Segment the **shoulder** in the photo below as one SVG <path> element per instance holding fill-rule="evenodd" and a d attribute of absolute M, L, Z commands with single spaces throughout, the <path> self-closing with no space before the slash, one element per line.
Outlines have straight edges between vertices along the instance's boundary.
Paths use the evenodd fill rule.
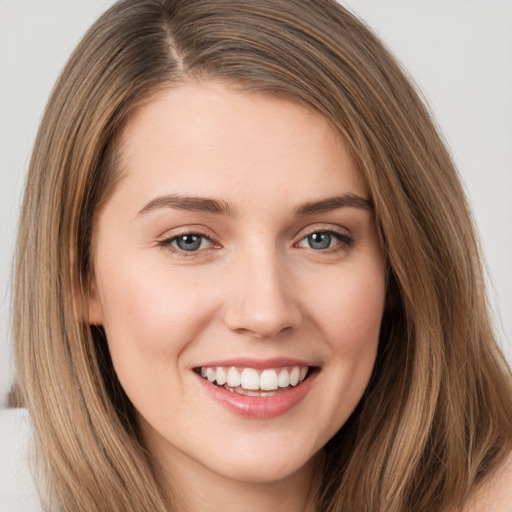
<path fill-rule="evenodd" d="M 39 512 L 43 511 L 38 495 L 35 483 L 32 476 L 29 452 L 31 433 L 30 419 L 26 410 L 19 409 L 0 410 L 0 501 L 2 510 L 10 511 Z"/>
<path fill-rule="evenodd" d="M 475 491 L 466 504 L 462 512 L 510 512 L 512 509 L 512 452 L 508 456 L 498 467 Z"/>

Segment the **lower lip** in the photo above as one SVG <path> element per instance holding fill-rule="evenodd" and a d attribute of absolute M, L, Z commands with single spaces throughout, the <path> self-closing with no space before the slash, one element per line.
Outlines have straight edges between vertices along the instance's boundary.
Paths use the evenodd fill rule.
<path fill-rule="evenodd" d="M 290 410 L 301 402 L 309 392 L 318 372 L 314 372 L 307 379 L 297 386 L 272 396 L 262 397 L 247 396 L 228 391 L 213 384 L 198 375 L 200 382 L 208 394 L 221 405 L 239 416 L 254 419 L 268 419 L 278 417 Z"/>

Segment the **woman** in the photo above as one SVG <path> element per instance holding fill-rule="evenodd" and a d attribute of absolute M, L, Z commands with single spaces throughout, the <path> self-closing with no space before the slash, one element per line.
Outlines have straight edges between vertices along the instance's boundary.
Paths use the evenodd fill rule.
<path fill-rule="evenodd" d="M 14 333 L 20 394 L 34 426 L 36 454 L 51 506 L 58 510 L 246 510 L 395 511 L 504 510 L 512 476 L 508 461 L 512 434 L 510 375 L 494 340 L 487 314 L 480 263 L 466 202 L 452 163 L 422 103 L 395 62 L 368 30 L 335 2 L 123 0 L 114 6 L 93 26 L 71 58 L 53 92 L 34 149 L 21 218 L 17 252 Z"/>

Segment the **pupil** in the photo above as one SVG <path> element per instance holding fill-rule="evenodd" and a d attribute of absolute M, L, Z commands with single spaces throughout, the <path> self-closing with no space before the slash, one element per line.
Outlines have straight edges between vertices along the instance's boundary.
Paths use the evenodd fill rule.
<path fill-rule="evenodd" d="M 188 251 L 193 251 L 199 249 L 201 242 L 201 237 L 196 235 L 183 235 L 176 240 L 177 245 L 181 250 Z"/>
<path fill-rule="evenodd" d="M 315 249 L 325 249 L 330 247 L 331 241 L 331 235 L 327 233 L 315 233 L 308 236 L 308 239 L 311 247 Z"/>

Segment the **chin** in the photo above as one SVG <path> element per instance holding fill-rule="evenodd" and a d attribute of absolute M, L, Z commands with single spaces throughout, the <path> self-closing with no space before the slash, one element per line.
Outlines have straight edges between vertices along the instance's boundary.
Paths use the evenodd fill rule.
<path fill-rule="evenodd" d="M 232 449 L 230 457 L 222 457 L 222 463 L 218 465 L 218 459 L 212 460 L 211 469 L 218 474 L 232 480 L 243 481 L 249 483 L 255 483 L 268 484 L 285 480 L 303 471 L 309 472 L 314 465 L 315 460 L 322 450 L 306 449 L 307 443 L 297 442 L 296 446 L 287 446 L 285 442 L 267 442 L 263 441 L 249 447 L 237 449 Z"/>

